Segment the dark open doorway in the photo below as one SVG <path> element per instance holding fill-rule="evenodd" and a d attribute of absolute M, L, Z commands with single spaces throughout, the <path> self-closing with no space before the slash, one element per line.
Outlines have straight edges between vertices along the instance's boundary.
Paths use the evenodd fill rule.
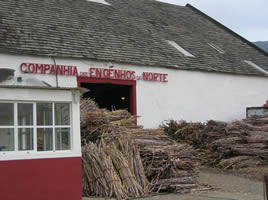
<path fill-rule="evenodd" d="M 128 110 L 130 113 L 130 104 L 131 86 L 125 85 L 106 84 L 92 83 L 81 83 L 80 86 L 81 87 L 89 89 L 89 91 L 83 94 L 83 98 L 90 98 L 95 100 L 98 104 L 100 108 L 105 108 L 109 110 L 113 110 L 124 109 Z"/>
<path fill-rule="evenodd" d="M 98 103 L 101 108 L 105 108 L 110 110 L 121 109 L 127 109 L 132 115 L 136 115 L 136 81 L 124 80 L 104 79 L 100 79 L 85 77 L 77 77 L 78 87 L 81 87 L 89 89 L 89 91 L 83 94 L 84 99 L 89 97 L 93 99 Z"/>

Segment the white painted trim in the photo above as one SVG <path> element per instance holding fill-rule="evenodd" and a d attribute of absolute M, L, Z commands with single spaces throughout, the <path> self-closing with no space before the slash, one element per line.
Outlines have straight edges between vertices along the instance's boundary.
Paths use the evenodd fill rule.
<path fill-rule="evenodd" d="M 72 102 L 72 91 L 68 91 L 48 90 L 43 90 L 25 89 L 21 89 L 17 88 L 12 90 L 8 88 L 0 88 L 1 94 L 0 101 L 3 102 L 17 102 L 19 103 L 23 102 L 30 103 L 37 102 L 35 103 L 44 102 L 55 102 L 59 103 L 64 102 Z"/>
<path fill-rule="evenodd" d="M 65 125 L 59 126 L 61 125 L 56 125 L 53 127 L 58 128 L 71 128 L 71 125 Z"/>
<path fill-rule="evenodd" d="M 34 128 L 34 125 L 30 126 L 17 126 L 17 128 Z"/>
<path fill-rule="evenodd" d="M 53 102 L 52 107 L 52 126 L 53 126 L 52 130 L 52 134 L 53 140 L 52 138 L 53 146 L 53 151 L 56 152 L 56 141 L 55 126 L 55 105 Z"/>
<path fill-rule="evenodd" d="M 174 41 L 166 40 L 166 42 L 183 54 L 188 57 L 196 57 L 194 55 L 184 49 L 180 46 Z"/>
<path fill-rule="evenodd" d="M 13 125 L 14 131 L 14 144 L 15 146 L 14 151 L 17 152 L 19 151 L 19 143 L 18 134 L 19 136 L 18 130 L 18 126 L 17 128 L 18 122 L 18 105 L 17 103 L 13 103 L 14 109 L 13 115 L 14 117 L 14 127 Z"/>
<path fill-rule="evenodd" d="M 265 70 L 261 67 L 252 62 L 253 61 L 244 60 L 244 62 L 256 69 L 266 74 L 268 74 L 268 71 Z"/>
<path fill-rule="evenodd" d="M 73 145 L 74 140 L 73 142 L 74 139 L 73 134 L 74 136 L 73 125 L 73 115 L 72 108 L 72 104 L 69 104 L 69 110 L 70 116 L 69 123 L 70 123 L 69 127 L 70 131 L 70 136 L 69 138 L 70 142 L 69 140 L 70 145 L 70 149 L 73 149 L 74 143 Z M 57 128 L 57 126 L 54 127 Z M 62 127 L 64 127 L 63 125 Z"/>
<path fill-rule="evenodd" d="M 37 127 L 37 119 L 36 121 L 37 117 L 37 115 L 36 111 L 37 113 L 37 108 L 36 103 L 33 103 L 33 126 L 36 127 Z M 34 136 L 34 148 L 37 152 L 37 128 L 34 128 L 34 134 L 33 132 Z"/>
<path fill-rule="evenodd" d="M 26 160 L 37 159 L 56 158 L 62 158 L 77 157 L 81 157 L 81 152 L 64 151 L 60 151 L 54 152 L 53 151 L 47 152 L 38 152 L 28 151 L 24 151 L 22 152 L 4 152 L 0 153 L 0 161 L 19 160 Z"/>

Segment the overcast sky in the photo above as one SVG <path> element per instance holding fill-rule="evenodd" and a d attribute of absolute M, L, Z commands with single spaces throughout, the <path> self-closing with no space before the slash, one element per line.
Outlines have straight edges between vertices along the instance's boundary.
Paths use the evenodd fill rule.
<path fill-rule="evenodd" d="M 165 2 L 184 6 L 188 3 L 205 13 L 239 34 L 245 38 L 250 41 L 268 41 L 268 0 L 158 0 Z"/>

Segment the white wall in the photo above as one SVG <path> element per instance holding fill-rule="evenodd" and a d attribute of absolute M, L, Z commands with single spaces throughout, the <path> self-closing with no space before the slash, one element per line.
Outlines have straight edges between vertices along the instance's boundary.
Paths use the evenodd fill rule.
<path fill-rule="evenodd" d="M 172 118 L 178 120 L 183 119 L 189 121 L 205 121 L 210 119 L 228 121 L 245 118 L 246 116 L 246 107 L 255 106 L 262 106 L 268 99 L 267 86 L 268 88 L 268 78 L 250 76 L 232 75 L 216 73 L 211 73 L 179 70 L 156 67 L 134 66 L 135 65 L 119 64 L 113 63 L 115 69 L 119 69 L 132 70 L 136 71 L 136 75 L 141 75 L 143 71 L 148 72 L 164 73 L 168 74 L 168 83 L 158 82 L 148 82 L 140 80 L 137 81 L 137 112 L 140 117 L 138 119 L 138 124 L 143 125 L 147 128 L 151 128 L 156 127 L 165 120 Z M 15 56 L 0 54 L 0 68 L 9 67 L 16 69 L 16 76 L 23 76 L 26 78 L 33 78 L 41 79 L 55 86 L 55 76 L 49 75 L 25 74 L 21 75 L 19 71 L 20 64 L 24 62 L 35 63 L 53 64 L 53 60 L 50 58 L 19 56 Z M 90 67 L 107 68 L 110 63 L 106 62 L 99 62 L 82 59 L 61 59 L 57 58 L 56 61 L 57 64 L 77 66 L 80 72 L 87 72 Z M 76 77 L 59 76 L 59 85 L 65 87 L 77 87 Z"/>
<path fill-rule="evenodd" d="M 143 108 L 139 106 L 139 114 L 145 117 L 141 121 L 149 127 L 155 127 L 164 120 L 172 118 L 177 120 L 198 121 L 204 122 L 211 119 L 215 120 L 230 121 L 245 118 L 246 116 L 246 107 L 257 106 L 262 106 L 268 99 L 268 95 L 266 87 L 268 86 L 268 78 L 263 78 L 251 77 L 199 72 L 165 70 L 164 71 L 169 74 L 169 82 L 166 86 L 159 84 L 154 86 L 146 87 L 146 83 L 139 84 L 139 88 L 144 88 L 143 90 L 151 99 L 147 99 L 138 91 L 139 102 L 145 102 Z M 153 118 L 155 120 L 149 120 Z"/>

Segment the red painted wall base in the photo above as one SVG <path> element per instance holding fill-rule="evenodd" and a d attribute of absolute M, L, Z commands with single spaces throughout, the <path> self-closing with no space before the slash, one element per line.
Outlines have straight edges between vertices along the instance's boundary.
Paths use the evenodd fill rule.
<path fill-rule="evenodd" d="M 75 158 L 67 158 L 45 159 L 29 160 L 7 161 L 0 161 L 0 199 L 7 200 L 82 200 L 81 181 L 81 158 L 77 157 Z"/>

